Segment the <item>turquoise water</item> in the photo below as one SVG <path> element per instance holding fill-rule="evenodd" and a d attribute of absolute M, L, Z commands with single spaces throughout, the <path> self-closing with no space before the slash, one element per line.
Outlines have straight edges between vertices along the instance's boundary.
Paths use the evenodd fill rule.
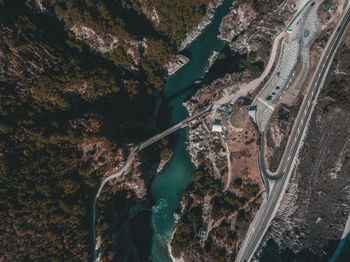
<path fill-rule="evenodd" d="M 337 262 L 348 261 L 350 260 L 349 256 L 350 252 L 350 234 L 347 235 L 347 236 L 340 240 L 340 241 L 333 255 L 329 261 L 330 262 Z"/>
<path fill-rule="evenodd" d="M 151 259 L 158 262 L 167 262 L 169 259 L 166 245 L 167 245 L 175 226 L 174 212 L 179 206 L 182 195 L 192 181 L 193 168 L 187 151 L 185 145 L 187 134 L 187 130 L 180 130 L 177 134 L 174 149 L 174 154 L 172 158 L 161 173 L 157 175 L 152 185 L 151 192 L 155 205 L 152 211 L 151 221 L 151 225 L 153 232 Z M 232 4 L 233 0 L 225 0 L 223 4 L 217 9 L 213 21 L 191 45 L 187 49 L 190 54 L 190 62 L 168 79 L 163 93 L 165 104 L 163 107 L 167 112 L 166 117 L 161 114 L 160 119 L 167 124 L 163 128 L 168 127 L 184 119 L 188 115 L 182 104 L 194 91 L 191 87 L 192 84 L 203 76 L 208 68 L 208 59 L 212 54 L 214 50 L 219 50 L 223 48 L 226 43 L 217 38 L 220 23 L 223 16 L 227 14 L 229 8 Z"/>

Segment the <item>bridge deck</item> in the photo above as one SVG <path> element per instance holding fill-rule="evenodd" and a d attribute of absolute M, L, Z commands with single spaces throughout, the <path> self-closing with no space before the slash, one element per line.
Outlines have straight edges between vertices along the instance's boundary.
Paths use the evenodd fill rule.
<path fill-rule="evenodd" d="M 176 131 L 181 128 L 186 127 L 188 123 L 195 119 L 204 115 L 210 112 L 212 108 L 212 105 L 201 111 L 197 113 L 192 116 L 190 116 L 178 123 L 164 131 L 146 140 L 141 143 L 136 147 L 139 152 L 141 150 L 170 134 Z"/>

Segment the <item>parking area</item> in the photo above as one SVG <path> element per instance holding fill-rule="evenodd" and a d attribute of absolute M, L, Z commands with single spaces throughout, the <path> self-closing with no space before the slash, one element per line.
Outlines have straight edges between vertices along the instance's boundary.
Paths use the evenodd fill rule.
<path fill-rule="evenodd" d="M 297 18 L 285 33 L 284 39 L 282 43 L 279 59 L 272 75 L 264 87 L 252 103 L 257 106 L 256 119 L 255 119 L 260 131 L 264 131 L 266 125 L 276 105 L 280 100 L 292 79 L 297 79 L 298 82 L 303 80 L 303 77 L 296 77 L 295 75 L 298 64 L 303 63 L 301 74 L 303 76 L 308 69 L 309 50 L 312 43 L 319 30 L 316 15 L 317 5 L 310 5 L 304 12 L 304 14 Z M 297 87 L 298 83 L 292 86 Z M 296 90 L 293 94 L 297 94 Z"/>

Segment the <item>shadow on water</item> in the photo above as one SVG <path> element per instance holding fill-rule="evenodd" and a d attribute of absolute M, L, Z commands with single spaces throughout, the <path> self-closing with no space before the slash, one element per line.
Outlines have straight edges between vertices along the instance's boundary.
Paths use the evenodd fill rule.
<path fill-rule="evenodd" d="M 167 245 L 174 229 L 175 223 L 174 212 L 179 206 L 182 195 L 192 182 L 193 166 L 186 148 L 187 130 L 181 129 L 167 138 L 174 149 L 174 154 L 172 158 L 163 169 L 161 173 L 157 174 L 152 184 L 151 192 L 154 204 L 150 221 L 152 229 L 152 244 L 150 261 L 163 262 L 170 261 L 168 251 Z M 169 78 L 162 94 L 163 102 L 160 107 L 158 122 L 159 129 L 163 130 L 179 122 L 188 116 L 186 110 L 181 104 L 192 95 L 199 87 L 193 83 L 205 76 L 208 67 L 208 58 L 212 55 L 214 50 L 220 50 L 224 47 L 225 43 L 217 38 L 220 23 L 223 16 L 227 14 L 229 8 L 232 4 L 233 0 L 224 0 L 224 2 L 216 11 L 212 23 L 206 27 L 198 38 L 184 51 L 191 59 L 186 65 Z"/>
<path fill-rule="evenodd" d="M 189 99 L 198 89 L 204 85 L 209 85 L 215 80 L 224 77 L 226 74 L 239 73 L 246 71 L 241 61 L 243 61 L 247 59 L 246 55 L 241 55 L 231 50 L 227 44 L 219 53 L 216 60 L 210 68 L 205 74 L 203 78 L 198 79 L 199 83 L 193 83 L 184 88 L 180 89 L 171 95 L 163 98 L 163 109 L 167 110 L 167 104 L 177 99 L 187 93 L 186 99 Z M 265 64 L 261 61 L 257 61 L 251 65 L 258 66 L 260 70 L 263 70 Z M 185 50 L 187 54 L 188 57 L 191 51 Z M 164 116 L 159 118 L 164 119 Z"/>
<path fill-rule="evenodd" d="M 133 243 L 135 246 L 137 250 L 138 256 L 139 257 L 141 261 L 148 261 L 148 256 L 149 258 L 151 248 L 152 240 L 152 230 L 148 222 L 151 216 L 151 211 L 144 211 L 139 214 L 131 221 L 130 226 L 130 233 Z"/>
<path fill-rule="evenodd" d="M 163 106 L 166 107 L 166 104 L 171 102 L 184 95 L 186 95 L 186 99 L 185 100 L 189 99 L 201 86 L 202 85 L 196 84 L 192 84 L 188 86 L 187 87 L 180 90 L 168 97 L 164 98 L 163 102 L 164 100 Z"/>
<path fill-rule="evenodd" d="M 181 97 L 185 96 L 185 100 L 192 98 L 190 97 L 202 86 L 192 83 L 194 84 L 189 85 L 185 88 L 181 89 L 168 97 L 163 97 L 163 102 L 160 107 L 159 117 L 157 123 L 158 127 L 162 130 L 164 130 L 170 126 L 171 126 L 171 118 L 169 117 L 174 107 L 170 105 L 172 102 L 178 100 L 180 96 Z"/>
<path fill-rule="evenodd" d="M 190 99 L 191 96 L 204 85 L 210 85 L 214 80 L 222 77 L 226 74 L 239 73 L 244 71 L 244 69 L 241 65 L 241 58 L 245 59 L 245 57 L 231 50 L 227 44 L 223 49 L 219 51 L 218 58 L 210 68 L 205 74 L 203 78 L 197 80 L 201 82 L 189 84 L 185 87 L 180 89 L 172 94 L 165 97 L 163 95 L 163 101 L 160 112 L 159 121 L 160 126 L 165 128 L 169 126 L 169 122 L 167 122 L 167 116 L 169 116 L 172 109 L 169 105 L 172 102 L 184 96 L 185 98 L 184 100 Z M 191 57 L 190 50 L 185 50 L 181 52 L 190 57 Z M 258 66 L 263 67 L 263 64 Z"/>
<path fill-rule="evenodd" d="M 244 71 L 244 68 L 240 66 L 241 64 L 241 59 L 245 56 L 242 56 L 239 54 L 233 51 L 229 48 L 228 44 L 226 44 L 224 48 L 219 52 L 215 61 L 205 76 L 202 81 L 202 83 L 206 85 L 210 85 L 215 79 L 223 77 L 226 73 L 231 74 L 235 72 L 239 73 Z"/>
<path fill-rule="evenodd" d="M 329 262 L 346 262 L 350 261 L 350 234 L 348 234 L 345 238 L 341 239 L 338 243 L 338 245 Z"/>

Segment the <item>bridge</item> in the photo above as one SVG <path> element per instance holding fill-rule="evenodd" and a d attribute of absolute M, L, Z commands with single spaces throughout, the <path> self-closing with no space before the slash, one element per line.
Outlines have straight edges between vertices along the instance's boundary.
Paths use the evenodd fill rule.
<path fill-rule="evenodd" d="M 93 230 L 94 252 L 94 262 L 99 261 L 99 247 L 96 240 L 97 235 L 96 230 L 96 206 L 98 198 L 105 184 L 110 180 L 118 178 L 123 175 L 129 172 L 131 168 L 135 158 L 135 153 L 143 149 L 159 140 L 172 133 L 178 130 L 178 129 L 186 127 L 188 123 L 197 118 L 205 115 L 211 111 L 214 105 L 210 105 L 205 109 L 185 119 L 166 130 L 152 137 L 137 145 L 130 148 L 130 152 L 125 164 L 122 168 L 112 171 L 109 176 L 104 179 L 101 184 L 94 199 L 93 206 Z"/>
<path fill-rule="evenodd" d="M 178 129 L 186 127 L 188 123 L 197 118 L 205 115 L 211 111 L 213 106 L 212 104 L 205 109 L 185 119 L 164 131 L 144 141 L 136 146 L 134 150 L 139 151 L 145 148 L 159 140 L 178 130 Z"/>

